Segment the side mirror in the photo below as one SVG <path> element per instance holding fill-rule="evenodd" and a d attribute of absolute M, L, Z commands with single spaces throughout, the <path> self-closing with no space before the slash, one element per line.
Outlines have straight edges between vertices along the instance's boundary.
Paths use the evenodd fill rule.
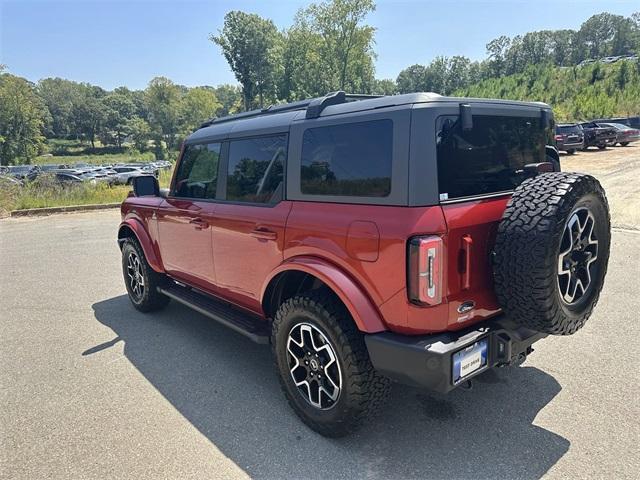
<path fill-rule="evenodd" d="M 147 196 L 159 196 L 160 191 L 159 187 L 159 183 L 157 178 L 151 175 L 144 175 L 142 176 L 134 177 L 132 181 L 134 196 L 138 197 Z"/>
<path fill-rule="evenodd" d="M 471 110 L 471 106 L 467 104 L 460 104 L 460 117 L 461 127 L 463 131 L 468 131 L 473 129 L 473 119 Z"/>

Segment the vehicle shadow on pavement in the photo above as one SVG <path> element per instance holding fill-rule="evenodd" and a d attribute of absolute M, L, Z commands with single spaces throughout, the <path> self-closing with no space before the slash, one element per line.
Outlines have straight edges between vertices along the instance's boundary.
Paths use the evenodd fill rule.
<path fill-rule="evenodd" d="M 339 440 L 322 438 L 302 424 L 289 407 L 280 389 L 268 347 L 255 344 L 205 317 L 173 302 L 163 311 L 146 316 L 134 310 L 127 297 L 123 295 L 93 304 L 96 319 L 115 332 L 116 339 L 106 338 L 100 345 L 88 345 L 83 355 L 97 354 L 119 341 L 124 341 L 124 355 L 178 411 L 219 449 L 252 477 L 265 478 L 498 478 L 539 478 L 567 452 L 570 441 L 531 422 L 562 388 L 552 376 L 534 367 L 510 368 L 484 374 L 470 391 L 457 390 L 446 396 L 427 393 L 395 384 L 389 403 L 381 415 L 354 435 Z"/>

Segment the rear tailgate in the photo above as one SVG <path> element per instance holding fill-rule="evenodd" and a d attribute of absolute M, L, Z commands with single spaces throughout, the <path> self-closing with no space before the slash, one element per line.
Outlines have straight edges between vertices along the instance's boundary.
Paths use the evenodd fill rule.
<path fill-rule="evenodd" d="M 449 323 L 452 327 L 456 325 L 465 326 L 493 315 L 500 310 L 494 293 L 491 263 L 491 253 L 495 240 L 497 227 L 509 198 L 509 195 L 496 198 L 472 201 L 447 205 L 442 205 L 448 231 L 446 244 L 447 248 L 446 296 L 449 303 Z"/>
<path fill-rule="evenodd" d="M 548 107 L 526 107 L 510 108 L 494 105 L 490 107 L 472 104 L 472 125 L 463 128 L 458 116 L 440 117 L 436 127 L 437 145 L 438 183 L 441 204 L 447 227 L 445 243 L 447 264 L 444 290 L 448 304 L 448 328 L 452 330 L 465 327 L 499 313 L 499 308 L 494 291 L 491 254 L 498 226 L 512 191 L 528 176 L 525 166 L 547 161 L 546 144 L 553 142 L 552 123 L 544 123 L 541 113 L 544 109 L 550 115 Z"/>

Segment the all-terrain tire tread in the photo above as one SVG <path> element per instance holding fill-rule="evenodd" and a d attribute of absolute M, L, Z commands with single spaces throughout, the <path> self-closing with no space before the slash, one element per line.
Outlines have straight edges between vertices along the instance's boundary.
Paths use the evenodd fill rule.
<path fill-rule="evenodd" d="M 564 223 L 571 211 L 576 199 L 588 194 L 596 195 L 604 205 L 606 212 L 606 233 L 610 232 L 610 219 L 607 201 L 603 188 L 595 178 L 586 174 L 563 172 L 553 172 L 533 177 L 524 181 L 516 190 L 508 203 L 498 230 L 494 249 L 493 262 L 495 289 L 500 305 L 509 316 L 522 325 L 544 333 L 563 335 L 573 334 L 584 325 L 598 300 L 602 285 L 599 285 L 594 296 L 580 315 L 566 315 L 556 300 L 557 278 L 556 273 L 557 251 L 564 229 Z M 602 280 L 606 274 L 609 252 L 607 239 L 607 248 L 602 253 Z"/>
<path fill-rule="evenodd" d="M 126 261 L 125 254 L 126 248 L 133 248 L 142 264 L 143 274 L 145 278 L 145 287 L 142 301 L 138 302 L 134 301 L 130 294 L 129 296 L 132 303 L 137 310 L 147 313 L 163 309 L 170 302 L 170 298 L 159 292 L 157 288 L 167 283 L 166 276 L 153 270 L 147 261 L 144 252 L 137 239 L 130 237 L 125 239 L 122 246 L 123 258 L 123 273 L 125 277 L 125 282 L 127 282 L 124 264 Z"/>
<path fill-rule="evenodd" d="M 390 391 L 390 380 L 377 372 L 371 364 L 362 333 L 356 327 L 349 313 L 337 297 L 329 290 L 320 289 L 307 292 L 286 300 L 277 311 L 272 327 L 272 339 L 273 357 L 278 370 L 281 387 L 291 407 L 309 427 L 325 436 L 332 437 L 344 436 L 358 429 L 367 419 L 375 417 L 384 405 Z M 343 417 L 341 421 L 328 424 L 314 421 L 304 414 L 289 394 L 283 376 L 290 372 L 280 372 L 277 354 L 279 330 L 286 319 L 298 309 L 313 313 L 322 320 L 323 326 L 336 334 L 337 339 L 336 352 L 343 359 L 343 383 L 342 394 L 348 394 L 348 407 L 351 414 Z"/>

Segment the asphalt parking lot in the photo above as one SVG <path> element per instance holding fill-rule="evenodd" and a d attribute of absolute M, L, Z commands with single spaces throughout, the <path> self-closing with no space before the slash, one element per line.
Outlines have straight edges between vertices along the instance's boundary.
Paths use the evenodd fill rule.
<path fill-rule="evenodd" d="M 640 231 L 614 229 L 609 273 L 599 305 L 586 326 L 574 336 L 544 339 L 522 367 L 505 369 L 483 375 L 471 391 L 459 390 L 443 397 L 396 385 L 384 414 L 351 438 L 328 440 L 308 430 L 290 410 L 280 390 L 268 350 L 174 302 L 163 312 L 143 316 L 130 306 L 121 277 L 118 248 L 114 240 L 120 212 L 110 211 L 0 220 L 0 477 L 9 479 L 58 478 L 443 478 L 636 478 L 640 469 L 640 387 L 635 379 L 640 368 L 640 325 L 638 321 L 640 257 L 637 253 Z"/>

